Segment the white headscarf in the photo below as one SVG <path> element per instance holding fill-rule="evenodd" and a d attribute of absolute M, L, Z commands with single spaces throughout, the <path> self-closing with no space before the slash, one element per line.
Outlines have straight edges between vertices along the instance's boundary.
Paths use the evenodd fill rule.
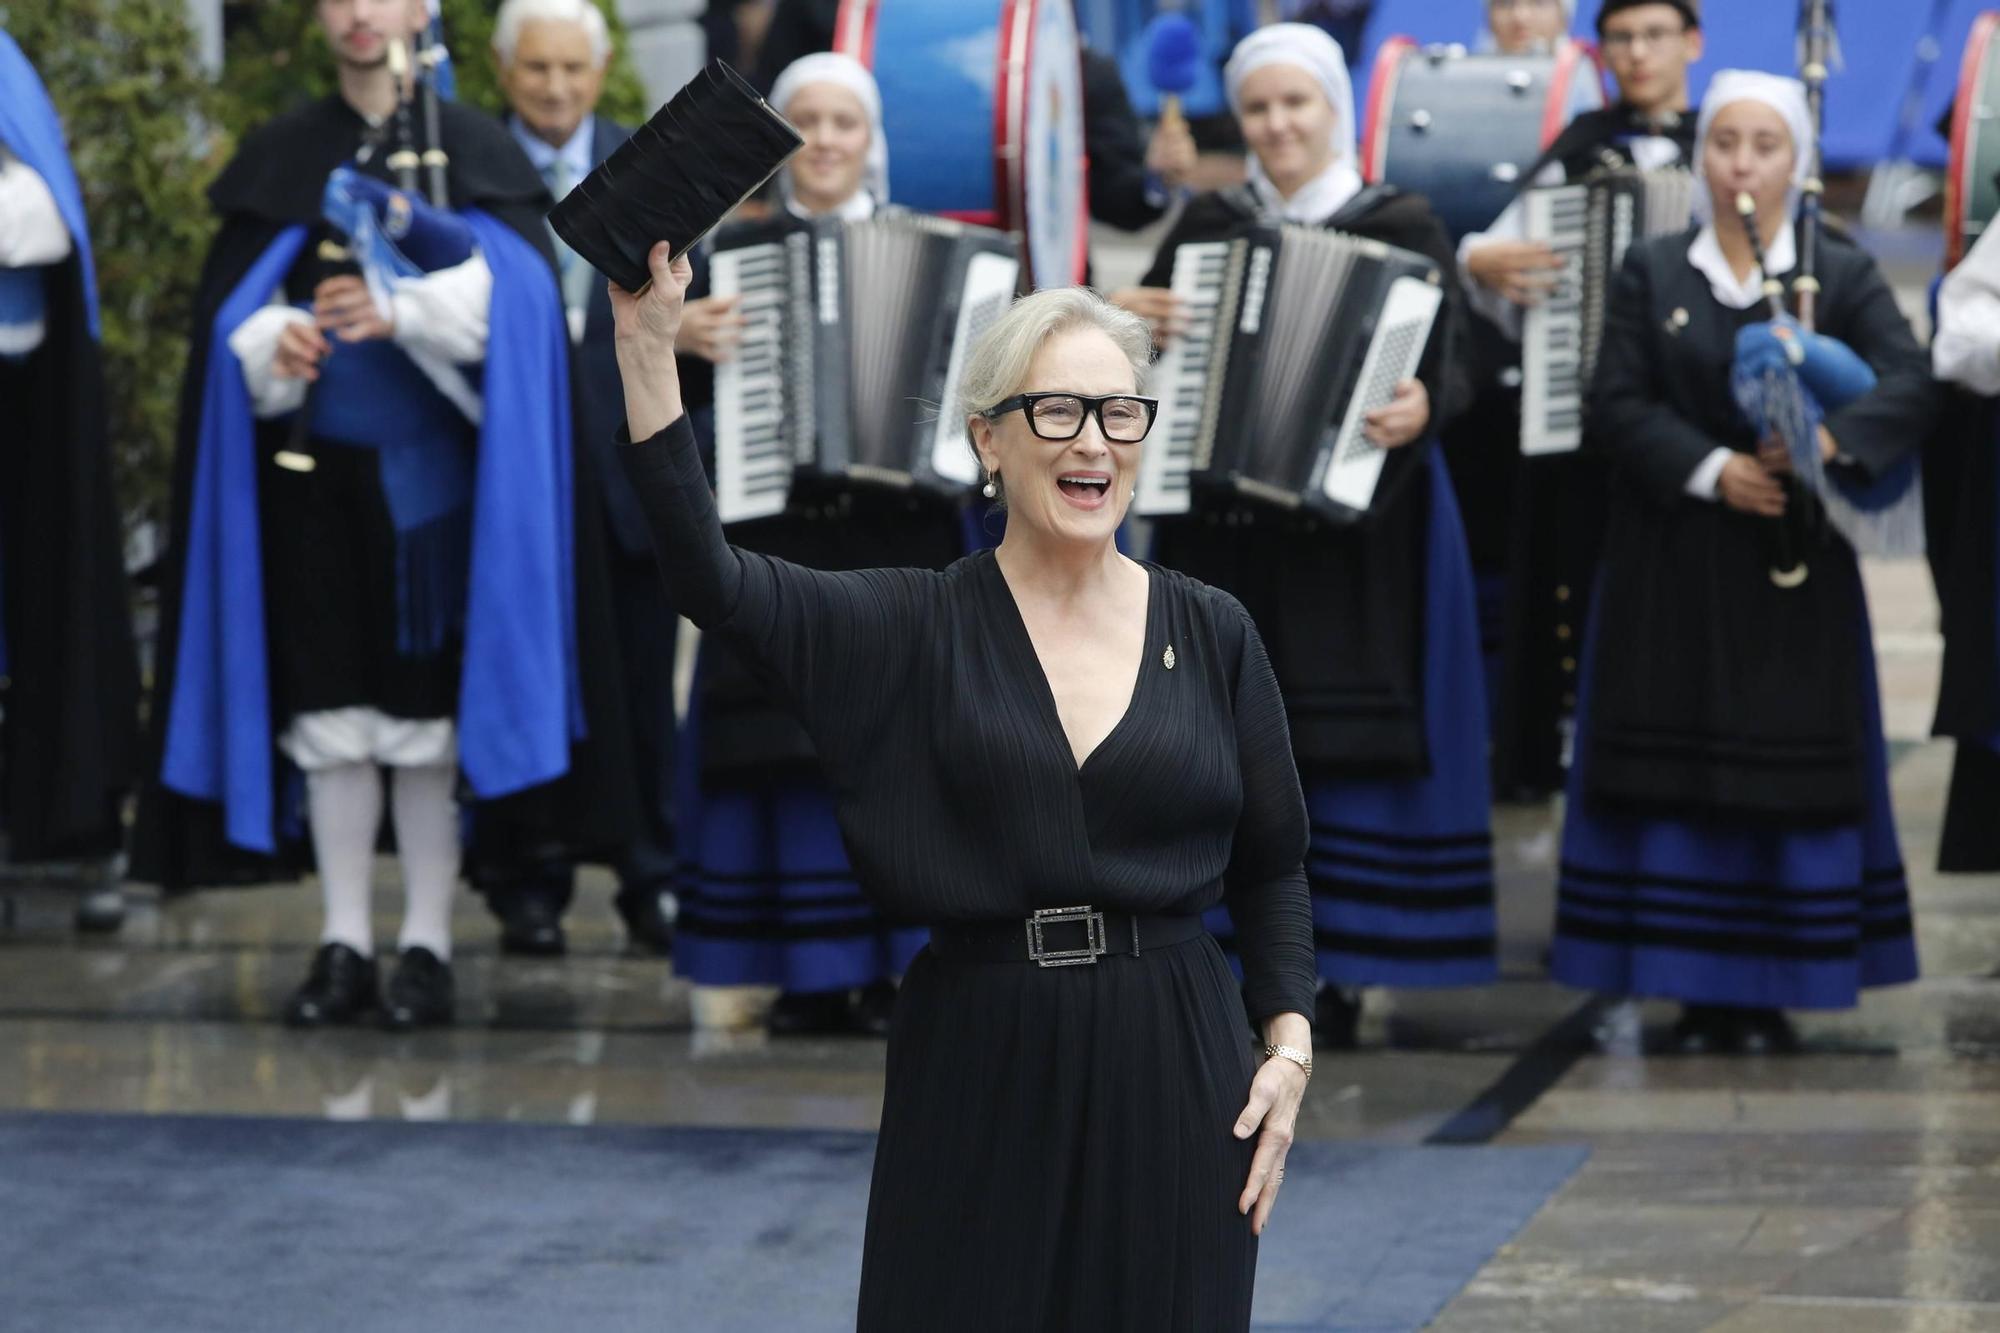
<path fill-rule="evenodd" d="M 857 216 L 869 216 L 875 206 L 889 202 L 888 153 L 879 88 L 871 72 L 851 56 L 824 51 L 807 55 L 793 62 L 776 79 L 768 101 L 782 116 L 791 100 L 807 85 L 823 83 L 839 86 L 855 95 L 862 104 L 871 129 L 861 190 L 869 199 L 865 205 L 857 204 L 858 196 L 849 199 L 838 212 L 845 218 L 853 210 Z M 786 206 L 796 212 L 789 169 L 780 173 L 779 187 Z"/>
<path fill-rule="evenodd" d="M 1492 0 L 1488 0 L 1484 7 L 1485 21 L 1475 41 L 1474 49 L 1477 54 L 1493 54 L 1499 51 L 1497 38 L 1492 28 L 1491 19 Z M 1566 31 L 1574 21 L 1575 0 L 1556 0 L 1564 16 L 1564 27 Z M 1558 36 L 1557 43 L 1563 40 Z"/>
<path fill-rule="evenodd" d="M 1224 69 L 1225 87 L 1232 113 L 1241 116 L 1241 86 L 1250 73 L 1278 63 L 1302 69 L 1315 77 L 1334 112 L 1333 161 L 1324 171 L 1285 200 L 1254 153 L 1250 155 L 1248 181 L 1270 216 L 1287 221 L 1318 223 L 1331 216 L 1363 187 L 1357 166 L 1356 137 L 1353 92 L 1341 45 L 1316 25 L 1280 22 L 1257 30 L 1237 44 Z"/>
<path fill-rule="evenodd" d="M 1796 211 L 1802 188 L 1812 168 L 1814 142 L 1812 121 L 1804 85 L 1796 79 L 1757 71 L 1731 69 L 1718 71 L 1712 77 L 1700 107 L 1696 133 L 1694 215 L 1698 222 L 1713 222 L 1716 209 L 1706 181 L 1705 146 L 1717 113 L 1726 106 L 1745 100 L 1759 101 L 1777 111 L 1789 128 L 1795 153 L 1795 164 L 1785 210 L 1789 219 Z"/>

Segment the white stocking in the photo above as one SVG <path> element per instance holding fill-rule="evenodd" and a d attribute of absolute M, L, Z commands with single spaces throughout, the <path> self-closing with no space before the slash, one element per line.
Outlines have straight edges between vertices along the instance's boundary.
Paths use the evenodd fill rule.
<path fill-rule="evenodd" d="M 371 907 L 371 869 L 382 809 L 380 772 L 372 762 L 343 764 L 307 773 L 306 780 L 311 831 L 323 895 L 325 915 L 321 943 L 341 943 L 367 957 L 373 954 Z"/>
<path fill-rule="evenodd" d="M 405 913 L 398 949 L 426 948 L 445 962 L 451 957 L 451 910 L 460 870 L 458 811 L 454 795 L 456 768 L 451 763 L 395 769 L 392 793 L 392 808 L 406 893 Z"/>

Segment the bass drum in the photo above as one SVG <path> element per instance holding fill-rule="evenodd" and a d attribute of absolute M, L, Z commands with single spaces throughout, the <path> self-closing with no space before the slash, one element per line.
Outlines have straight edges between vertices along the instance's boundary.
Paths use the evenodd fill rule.
<path fill-rule="evenodd" d="M 1951 122 L 1944 209 L 1947 266 L 1955 266 L 1972 247 L 2000 209 L 2000 184 L 1995 181 L 2000 169 L 2000 83 L 2000 12 L 1986 11 L 1975 19 L 1964 51 Z"/>
<path fill-rule="evenodd" d="M 909 208 L 1006 231 L 1021 239 L 1031 282 L 1038 289 L 1081 282 L 1088 248 L 1080 45 L 1069 0 L 841 0 L 834 47 L 873 70 L 880 88 L 889 153 L 891 201 Z"/>
<path fill-rule="evenodd" d="M 1368 183 L 1388 183 L 1426 196 L 1454 239 L 1488 228 L 1527 183 L 1526 173 L 1572 118 L 1605 105 L 1603 76 L 1594 47 L 1565 40 L 1553 54 L 1513 56 L 1468 53 L 1463 46 L 1419 46 L 1412 38 L 1397 36 L 1384 41 L 1373 67 L 1361 139 L 1361 170 Z"/>

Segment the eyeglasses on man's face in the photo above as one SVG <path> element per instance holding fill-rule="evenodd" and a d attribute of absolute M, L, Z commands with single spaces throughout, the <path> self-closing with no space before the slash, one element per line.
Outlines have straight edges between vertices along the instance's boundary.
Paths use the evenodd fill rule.
<path fill-rule="evenodd" d="M 1141 442 L 1150 430 L 1158 410 L 1158 399 L 1133 395 L 1092 396 L 1060 392 L 1032 392 L 1015 395 L 994 406 L 985 414 L 990 421 L 1017 409 L 1023 411 L 1034 434 L 1043 440 L 1066 441 L 1077 438 L 1087 417 L 1095 416 L 1104 439 L 1121 443 Z"/>
<path fill-rule="evenodd" d="M 1684 37 L 1687 30 L 1685 25 L 1679 27 L 1655 26 L 1634 30 L 1620 30 L 1607 32 L 1601 35 L 1601 46 L 1607 55 L 1627 55 L 1641 47 L 1657 50 Z"/>

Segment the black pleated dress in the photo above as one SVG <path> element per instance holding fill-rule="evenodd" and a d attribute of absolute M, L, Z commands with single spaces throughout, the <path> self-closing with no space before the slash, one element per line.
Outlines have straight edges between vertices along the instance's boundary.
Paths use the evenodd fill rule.
<path fill-rule="evenodd" d="M 1076 765 L 1027 631 L 993 553 L 974 554 L 946 568 L 821 573 L 726 545 L 690 431 L 683 419 L 623 455 L 648 517 L 668 594 L 697 625 L 728 637 L 792 704 L 814 739 L 858 878 L 886 914 L 936 924 L 1020 922 L 1037 909 L 1085 904 L 1138 914 L 1194 916 L 1227 897 L 1248 981 L 1241 991 L 1209 936 L 1063 968 L 918 955 L 896 1011 L 857 1318 L 861 1330 L 1242 1330 L 1249 1324 L 1257 1244 L 1234 1202 L 1246 1181 L 1253 1146 L 1230 1133 L 1255 1071 L 1245 1015 L 1312 1014 L 1314 967 L 1305 875 L 1306 818 L 1276 682 L 1255 630 L 1234 600 L 1173 572 L 1151 567 L 1146 657 L 1125 716 L 1081 766 Z"/>

